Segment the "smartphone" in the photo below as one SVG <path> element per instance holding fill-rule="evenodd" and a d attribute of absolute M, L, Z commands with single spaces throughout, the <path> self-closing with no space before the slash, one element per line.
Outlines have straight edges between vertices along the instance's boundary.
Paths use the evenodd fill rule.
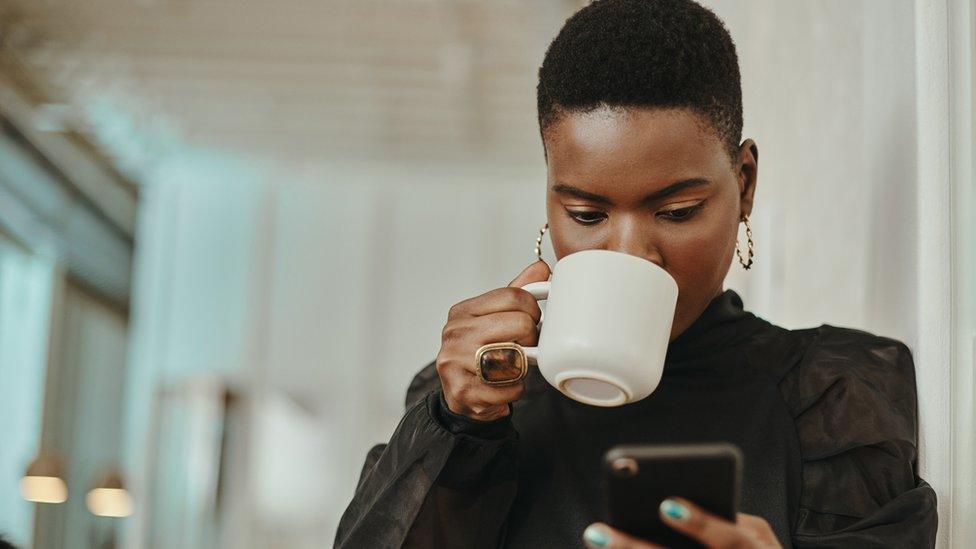
<path fill-rule="evenodd" d="M 681 496 L 706 510 L 733 522 L 738 511 L 743 458 L 740 449 L 732 443 L 701 444 L 635 445 L 615 446 L 605 453 L 603 466 L 606 523 L 635 537 L 673 548 L 700 548 L 704 546 L 669 527 L 660 520 L 658 508 L 661 502 L 670 496 Z"/>

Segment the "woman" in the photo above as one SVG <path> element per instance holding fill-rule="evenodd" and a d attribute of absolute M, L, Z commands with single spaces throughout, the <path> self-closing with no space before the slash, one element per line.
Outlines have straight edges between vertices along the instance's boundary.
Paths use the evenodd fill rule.
<path fill-rule="evenodd" d="M 528 346 L 536 344 L 541 310 L 522 285 L 549 278 L 549 267 L 541 260 L 529 266 L 508 285 L 458 303 L 450 309 L 437 359 L 418 373 L 407 393 L 407 411 L 391 440 L 370 450 L 356 492 L 338 527 L 336 545 L 347 547 L 655 547 L 654 540 L 637 540 L 602 523 L 598 468 L 602 454 L 614 444 L 726 440 L 740 446 L 745 457 L 740 512 L 735 523 L 713 516 L 681 498 L 666 500 L 660 512 L 665 523 L 710 547 L 931 547 L 937 524 L 934 490 L 916 475 L 916 394 L 912 358 L 905 344 L 865 332 L 826 325 L 802 330 L 784 330 L 744 310 L 739 295 L 722 287 L 735 252 L 744 269 L 752 265 L 752 238 L 748 223 L 757 182 L 758 148 L 750 138 L 741 142 L 742 114 L 738 61 L 731 37 L 715 14 L 689 0 L 597 0 L 570 18 L 549 48 L 539 72 L 538 113 L 548 172 L 547 201 L 548 225 L 557 259 L 583 249 L 610 249 L 644 258 L 665 268 L 677 281 L 679 294 L 663 377 L 657 390 L 645 400 L 615 408 L 592 407 L 567 399 L 532 370 L 523 381 L 501 386 L 483 384 L 477 375 L 476 350 L 487 342 L 512 341 Z M 738 247 L 738 223 L 746 223 L 747 245 Z"/>

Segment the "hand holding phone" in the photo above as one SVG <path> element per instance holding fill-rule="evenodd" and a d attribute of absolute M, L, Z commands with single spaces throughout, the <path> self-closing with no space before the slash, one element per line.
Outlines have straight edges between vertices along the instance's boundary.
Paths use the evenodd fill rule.
<path fill-rule="evenodd" d="M 667 505 L 661 506 L 661 517 L 671 528 L 707 547 L 733 547 L 745 549 L 782 549 L 780 542 L 769 523 L 763 517 L 739 512 L 736 521 L 732 522 L 706 511 L 689 501 L 678 497 L 664 500 Z M 586 528 L 582 537 L 590 549 L 612 548 L 625 549 L 666 549 L 662 545 L 626 534 L 622 531 L 600 523 L 593 523 Z"/>
<path fill-rule="evenodd" d="M 742 472 L 742 453 L 735 445 L 727 443 L 656 445 L 628 445 L 613 447 L 604 456 L 604 478 L 607 524 L 635 537 L 677 549 L 705 547 L 704 545 L 681 534 L 662 522 L 658 514 L 659 504 L 668 497 L 677 496 L 693 502 L 704 510 L 735 523 L 739 505 L 739 495 Z"/>

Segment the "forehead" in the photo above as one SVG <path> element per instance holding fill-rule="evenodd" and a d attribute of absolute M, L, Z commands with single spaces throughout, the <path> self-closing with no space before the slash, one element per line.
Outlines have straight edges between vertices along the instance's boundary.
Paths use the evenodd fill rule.
<path fill-rule="evenodd" d="M 550 179 L 566 183 L 616 188 L 618 191 L 638 185 L 644 190 L 666 185 L 676 180 L 694 177 L 716 179 L 730 170 L 728 156 L 715 131 L 696 114 L 688 109 L 670 108 L 616 108 L 603 107 L 587 112 L 563 112 L 544 134 Z"/>

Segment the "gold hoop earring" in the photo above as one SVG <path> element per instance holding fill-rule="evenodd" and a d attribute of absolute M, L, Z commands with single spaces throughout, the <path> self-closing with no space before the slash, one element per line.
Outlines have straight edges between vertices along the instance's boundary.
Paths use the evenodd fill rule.
<path fill-rule="evenodd" d="M 752 238 L 752 232 L 748 217 L 747 215 L 743 214 L 739 220 L 745 223 L 747 242 L 747 259 L 743 259 L 743 256 L 739 246 L 738 238 L 736 238 L 735 251 L 738 257 L 740 263 L 745 270 L 749 270 L 753 263 L 754 249 L 754 244 Z"/>
<path fill-rule="evenodd" d="M 539 235 L 536 240 L 536 244 L 534 249 L 534 253 L 535 253 L 539 261 L 543 261 L 541 251 L 542 242 L 543 236 L 545 232 L 548 228 L 548 223 L 547 221 L 539 231 Z"/>

